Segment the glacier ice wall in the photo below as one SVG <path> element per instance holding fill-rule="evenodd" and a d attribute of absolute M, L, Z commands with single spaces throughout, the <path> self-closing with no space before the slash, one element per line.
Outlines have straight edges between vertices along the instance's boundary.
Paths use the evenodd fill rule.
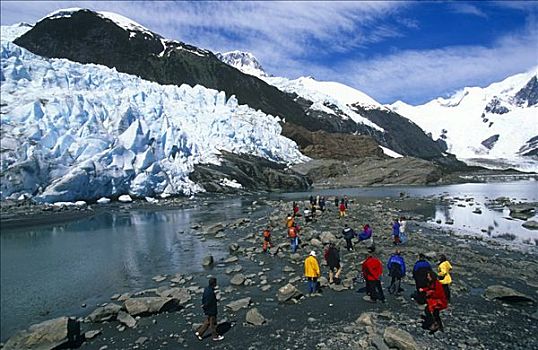
<path fill-rule="evenodd" d="M 44 202 L 69 201 L 130 194 L 138 197 L 165 194 L 190 194 L 203 190 L 187 177 L 197 163 L 218 163 L 220 151 L 256 155 L 276 162 L 292 164 L 307 160 L 294 142 L 282 136 L 279 119 L 238 103 L 235 97 L 226 98 L 225 93 L 203 87 L 160 85 L 98 65 L 84 65 L 61 59 L 47 59 L 33 54 L 7 40 L 2 40 L 1 49 L 2 70 L 0 75 L 1 87 L 1 198 L 16 197 L 25 192 Z"/>

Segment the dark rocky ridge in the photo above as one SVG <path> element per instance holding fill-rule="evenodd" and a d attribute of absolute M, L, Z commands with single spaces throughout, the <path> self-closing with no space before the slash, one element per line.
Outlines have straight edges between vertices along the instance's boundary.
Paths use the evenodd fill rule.
<path fill-rule="evenodd" d="M 523 106 L 529 107 L 538 104 L 538 80 L 535 75 L 521 90 L 517 92 L 515 96 L 514 96 L 516 104 Z"/>
<path fill-rule="evenodd" d="M 190 176 L 191 180 L 201 185 L 206 191 L 223 193 L 232 192 L 237 192 L 237 189 L 220 184 L 223 178 L 234 179 L 241 184 L 243 190 L 269 190 L 300 191 L 308 189 L 312 182 L 306 177 L 291 170 L 287 169 L 285 165 L 278 164 L 261 158 L 249 155 L 238 155 L 226 152 L 223 152 L 221 159 L 221 165 L 205 164 L 196 166 L 194 171 Z"/>

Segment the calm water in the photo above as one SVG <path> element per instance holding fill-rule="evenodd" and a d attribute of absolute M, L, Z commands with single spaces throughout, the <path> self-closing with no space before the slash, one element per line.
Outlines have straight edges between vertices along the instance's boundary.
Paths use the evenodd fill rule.
<path fill-rule="evenodd" d="M 158 274 L 191 273 L 204 270 L 201 265 L 202 258 L 210 253 L 217 260 L 228 252 L 219 240 L 202 242 L 192 234 L 191 225 L 201 223 L 206 225 L 223 220 L 231 220 L 247 216 L 248 203 L 237 200 L 223 202 L 215 202 L 192 209 L 153 211 L 139 211 L 107 213 L 68 224 L 28 229 L 4 230 L 0 233 L 1 259 L 1 339 L 4 340 L 19 329 L 26 328 L 29 324 L 63 315 L 85 315 L 93 309 L 94 304 L 109 300 L 111 294 L 143 289 L 154 285 L 151 278 Z M 81 308 L 82 304 L 88 304 L 88 310 Z"/>
<path fill-rule="evenodd" d="M 107 301 L 112 294 L 143 289 L 154 286 L 151 278 L 158 274 L 191 273 L 201 271 L 201 259 L 210 252 L 217 259 L 227 254 L 227 248 L 218 240 L 203 242 L 192 234 L 191 225 L 201 223 L 206 225 L 223 220 L 230 221 L 238 218 L 264 215 L 268 209 L 263 207 L 251 214 L 249 207 L 253 198 L 245 200 L 212 201 L 192 209 L 183 209 L 160 211 L 136 211 L 107 213 L 68 224 L 28 229 L 4 230 L 0 233 L 1 263 L 1 338 L 3 341 L 19 329 L 26 328 L 29 324 L 63 315 L 85 315 L 90 312 L 95 304 Z M 398 197 L 402 191 L 413 197 L 473 197 L 475 202 L 482 208 L 483 215 L 472 214 L 473 207 L 444 206 L 440 205 L 428 215 L 432 220 L 454 218 L 453 228 L 480 230 L 497 222 L 495 234 L 510 230 L 523 237 L 537 237 L 538 233 L 521 228 L 522 221 L 511 221 L 503 218 L 507 213 L 488 210 L 483 204 L 489 198 L 505 196 L 519 200 L 538 201 L 538 182 L 519 182 L 498 184 L 469 184 L 434 187 L 388 187 L 353 189 L 345 189 L 271 195 L 271 198 L 304 199 L 313 194 L 327 195 L 375 197 Z M 82 309 L 81 304 L 88 304 L 88 309 Z"/>

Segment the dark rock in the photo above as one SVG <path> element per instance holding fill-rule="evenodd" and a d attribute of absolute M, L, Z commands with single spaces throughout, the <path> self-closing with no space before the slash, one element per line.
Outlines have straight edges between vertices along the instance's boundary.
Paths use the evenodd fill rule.
<path fill-rule="evenodd" d="M 103 322 L 112 320 L 116 319 L 117 315 L 121 309 L 121 306 L 111 303 L 104 306 L 99 307 L 92 312 L 87 318 L 88 321 L 93 322 Z"/>
<path fill-rule="evenodd" d="M 267 322 L 263 315 L 261 314 L 257 308 L 252 308 L 247 312 L 246 317 L 246 322 L 251 325 L 260 326 Z"/>
<path fill-rule="evenodd" d="M 17 350 L 28 349 L 51 350 L 61 348 L 74 348 L 79 346 L 82 342 L 82 337 L 80 333 L 80 324 L 76 319 L 65 317 L 61 317 L 33 325 L 27 330 L 18 333 L 8 339 L 3 348 L 5 350 Z"/>
<path fill-rule="evenodd" d="M 159 297 L 141 297 L 139 298 L 130 298 L 125 301 L 124 306 L 128 313 L 132 316 L 153 314 L 174 309 L 177 305 L 173 298 Z"/>
<path fill-rule="evenodd" d="M 386 342 L 388 346 L 402 350 L 415 350 L 420 349 L 412 336 L 412 335 L 405 331 L 396 327 L 391 326 L 386 328 L 383 334 L 384 341 Z"/>
<path fill-rule="evenodd" d="M 277 293 L 277 298 L 280 303 L 288 301 L 292 299 L 296 299 L 301 298 L 302 294 L 296 287 L 289 283 L 288 284 L 280 288 L 279 289 Z"/>
<path fill-rule="evenodd" d="M 206 267 L 210 267 L 214 264 L 214 260 L 213 256 L 210 255 L 203 258 L 202 262 L 202 266 Z"/>
<path fill-rule="evenodd" d="M 528 229 L 534 230 L 538 230 L 538 222 L 534 220 L 528 220 L 522 224 L 522 226 Z"/>
<path fill-rule="evenodd" d="M 484 295 L 487 299 L 497 299 L 506 302 L 536 302 L 533 298 L 529 296 L 519 292 L 511 288 L 501 285 L 493 285 L 486 288 Z"/>

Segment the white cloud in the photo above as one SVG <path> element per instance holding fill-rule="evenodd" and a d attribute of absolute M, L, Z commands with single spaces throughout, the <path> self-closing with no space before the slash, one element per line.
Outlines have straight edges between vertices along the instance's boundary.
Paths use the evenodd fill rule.
<path fill-rule="evenodd" d="M 458 2 L 453 2 L 450 7 L 453 11 L 457 13 L 471 15 L 486 18 L 489 16 L 486 13 L 476 6 L 472 4 L 468 3 Z"/>
<path fill-rule="evenodd" d="M 526 31 L 505 36 L 499 39 L 490 46 L 459 46 L 425 50 L 407 50 L 395 53 L 387 56 L 377 57 L 363 61 L 349 62 L 337 72 L 332 72 L 344 82 L 356 87 L 385 103 L 389 103 L 399 99 L 410 103 L 425 102 L 425 95 L 429 100 L 435 96 L 441 96 L 460 88 L 473 85 L 483 86 L 511 75 L 529 70 L 538 65 L 538 29 L 529 26 Z"/>

